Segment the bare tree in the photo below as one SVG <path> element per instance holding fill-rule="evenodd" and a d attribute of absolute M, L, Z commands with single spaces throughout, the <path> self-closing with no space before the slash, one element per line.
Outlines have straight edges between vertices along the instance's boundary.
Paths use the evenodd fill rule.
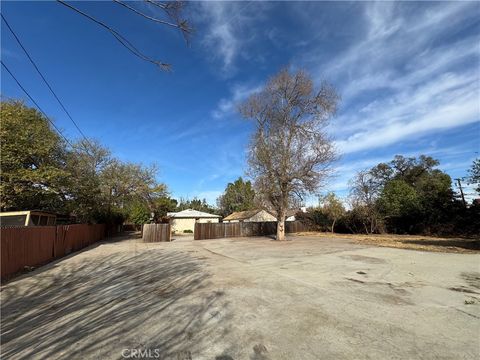
<path fill-rule="evenodd" d="M 382 186 L 377 177 L 370 171 L 363 170 L 365 171 L 359 171 L 351 181 L 350 179 L 350 199 L 352 208 L 358 212 L 362 220 L 364 229 L 367 234 L 373 233 L 379 231 L 381 227 L 381 221 L 380 216 L 377 210 L 376 202 L 380 193 Z"/>
<path fill-rule="evenodd" d="M 287 209 L 294 199 L 303 198 L 307 193 L 316 193 L 330 171 L 330 165 L 336 158 L 333 144 L 325 130 L 328 119 L 336 112 L 338 96 L 332 87 L 323 83 L 318 91 L 314 90 L 312 79 L 303 70 L 292 74 L 288 69 L 284 69 L 268 81 L 263 90 L 250 96 L 245 102 L 241 104 L 239 109 L 244 118 L 255 121 L 256 130 L 252 137 L 249 149 L 249 169 L 248 174 L 253 180 L 258 193 L 277 215 L 277 240 L 285 240 L 285 217 Z"/>

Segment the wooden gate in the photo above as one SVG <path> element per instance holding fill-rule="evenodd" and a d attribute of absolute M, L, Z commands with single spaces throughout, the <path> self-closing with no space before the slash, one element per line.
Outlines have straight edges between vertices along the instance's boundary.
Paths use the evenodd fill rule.
<path fill-rule="evenodd" d="M 170 224 L 144 224 L 143 227 L 142 238 L 143 242 L 167 242 L 171 241 L 171 235 Z"/>

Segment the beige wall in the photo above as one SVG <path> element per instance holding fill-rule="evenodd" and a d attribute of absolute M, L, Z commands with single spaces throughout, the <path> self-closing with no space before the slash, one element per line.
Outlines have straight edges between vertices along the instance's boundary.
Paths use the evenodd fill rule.
<path fill-rule="evenodd" d="M 218 223 L 219 221 L 219 219 L 217 218 L 201 218 L 197 220 L 197 222 L 202 223 Z"/>
<path fill-rule="evenodd" d="M 171 228 L 172 232 L 177 233 L 183 233 L 185 229 L 186 230 L 191 230 L 193 233 L 194 229 L 196 220 L 195 218 L 174 218 L 170 220 Z M 206 223 L 210 222 L 213 223 L 217 223 L 219 222 L 218 218 L 201 218 L 197 220 L 200 223 Z"/>
<path fill-rule="evenodd" d="M 264 210 L 262 210 L 252 217 L 248 219 L 245 220 L 245 222 L 262 222 L 273 221 L 277 221 L 276 217 L 272 216 L 271 214 Z"/>

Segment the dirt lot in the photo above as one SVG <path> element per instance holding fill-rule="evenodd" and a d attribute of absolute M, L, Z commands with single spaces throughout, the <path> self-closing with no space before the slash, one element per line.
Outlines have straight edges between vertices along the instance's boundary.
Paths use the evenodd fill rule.
<path fill-rule="evenodd" d="M 171 243 L 143 244 L 132 238 L 102 243 L 94 247 L 21 276 L 2 287 L 2 359 L 78 359 L 121 359 L 123 355 L 132 357 L 132 349 L 139 349 L 152 358 L 191 359 L 478 359 L 480 351 L 480 255 L 415 251 L 360 244 L 348 239 L 300 236 L 282 244 L 267 238 L 233 239 L 194 241 L 184 238 Z"/>
<path fill-rule="evenodd" d="M 470 253 L 480 253 L 480 237 L 473 238 L 443 237 L 439 237 L 415 235 L 372 234 L 371 235 L 359 234 L 343 234 L 319 232 L 305 232 L 298 234 L 301 236 L 331 238 L 340 238 L 352 240 L 357 243 L 389 247 L 418 250 L 441 252 Z"/>

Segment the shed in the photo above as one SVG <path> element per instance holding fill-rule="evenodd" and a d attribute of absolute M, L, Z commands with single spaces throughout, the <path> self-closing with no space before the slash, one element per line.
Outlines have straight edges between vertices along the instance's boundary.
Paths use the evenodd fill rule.
<path fill-rule="evenodd" d="M 167 217 L 170 218 L 170 223 L 172 232 L 176 233 L 189 232 L 193 233 L 196 222 L 203 223 L 218 223 L 220 218 L 219 215 L 212 214 L 191 209 L 187 209 L 179 212 L 173 212 L 167 213 Z"/>
<path fill-rule="evenodd" d="M 252 210 L 237 212 L 232 213 L 223 219 L 223 222 L 227 223 L 246 222 L 260 222 L 277 221 L 276 217 L 270 213 L 265 210 L 261 209 Z"/>
<path fill-rule="evenodd" d="M 0 226 L 47 226 L 56 225 L 57 214 L 53 213 L 44 211 L 34 210 L 28 210 L 24 211 L 20 211 L 0 212 Z"/>

